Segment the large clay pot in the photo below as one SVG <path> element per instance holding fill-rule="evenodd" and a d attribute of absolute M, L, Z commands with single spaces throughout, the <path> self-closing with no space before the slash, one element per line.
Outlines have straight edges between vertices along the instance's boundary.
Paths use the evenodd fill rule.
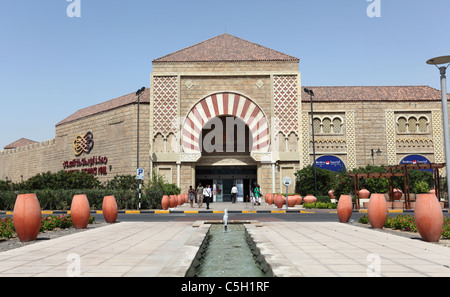
<path fill-rule="evenodd" d="M 178 202 L 177 201 L 176 195 L 170 195 L 169 198 L 169 204 L 170 208 L 174 208 L 176 207 Z"/>
<path fill-rule="evenodd" d="M 274 200 L 274 202 L 277 207 L 278 208 L 282 208 L 285 203 L 285 198 L 284 196 L 280 194 L 276 194 Z"/>
<path fill-rule="evenodd" d="M 267 195 L 266 193 L 265 200 L 268 205 L 272 205 L 274 202 L 274 198 L 272 193 L 268 193 Z"/>
<path fill-rule="evenodd" d="M 177 195 L 177 202 L 178 206 L 180 206 L 184 204 L 184 197 L 183 199 L 182 195 Z"/>
<path fill-rule="evenodd" d="M 368 216 L 370 224 L 373 228 L 382 229 L 384 226 L 385 222 L 387 218 L 387 203 L 384 194 L 372 194 L 369 201 L 368 208 Z"/>
<path fill-rule="evenodd" d="M 415 223 L 417 227 L 418 231 L 422 238 L 424 240 L 428 242 L 438 242 L 441 236 L 443 227 L 443 216 L 442 209 L 435 195 L 433 194 L 418 194 L 416 199 L 414 215 L 415 219 Z"/>
<path fill-rule="evenodd" d="M 297 198 L 295 196 L 291 195 L 289 196 L 288 197 L 288 207 L 293 207 L 295 206 L 297 202 Z"/>
<path fill-rule="evenodd" d="M 161 202 L 161 206 L 163 210 L 168 210 L 170 205 L 169 202 L 169 196 L 167 195 L 163 195 Z"/>
<path fill-rule="evenodd" d="M 90 214 L 90 208 L 88 200 L 86 195 L 75 195 L 72 200 L 71 206 L 71 210 L 70 211 L 73 224 L 76 229 L 85 229 L 87 226 L 89 222 Z"/>
<path fill-rule="evenodd" d="M 301 196 L 297 194 L 298 195 L 295 195 L 297 202 L 296 200 L 296 205 L 301 205 L 302 201 L 302 197 Z"/>
<path fill-rule="evenodd" d="M 103 200 L 102 209 L 104 218 L 107 223 L 115 223 L 117 219 L 118 215 L 118 208 L 116 200 L 114 196 L 105 196 Z"/>
<path fill-rule="evenodd" d="M 359 198 L 364 199 L 366 199 L 370 197 L 370 192 L 366 189 L 362 189 L 357 193 L 359 194 Z"/>
<path fill-rule="evenodd" d="M 341 195 L 337 206 L 337 211 L 338 217 L 340 222 L 345 223 L 349 221 L 352 214 L 353 209 L 352 200 L 350 195 Z"/>
<path fill-rule="evenodd" d="M 311 194 L 306 195 L 303 199 L 303 203 L 315 203 L 317 202 L 317 198 Z"/>
<path fill-rule="evenodd" d="M 37 238 L 41 226 L 41 222 L 42 218 L 40 205 L 38 200 L 36 194 L 22 194 L 17 196 L 14 208 L 13 217 L 13 222 L 15 230 L 21 242 L 33 241 Z"/>
<path fill-rule="evenodd" d="M 396 200 L 400 200 L 403 194 L 403 193 L 400 189 L 394 188 L 393 191 L 393 199 Z"/>
<path fill-rule="evenodd" d="M 188 194 L 183 194 L 184 198 L 184 203 L 188 203 L 189 202 L 188 198 Z"/>
<path fill-rule="evenodd" d="M 430 190 L 429 193 L 430 194 L 434 194 L 435 196 L 436 192 L 434 188 Z"/>

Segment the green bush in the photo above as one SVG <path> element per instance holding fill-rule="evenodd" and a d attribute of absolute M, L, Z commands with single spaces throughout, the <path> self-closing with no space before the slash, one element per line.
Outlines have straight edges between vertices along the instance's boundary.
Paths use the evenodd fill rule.
<path fill-rule="evenodd" d="M 295 173 L 295 180 L 296 178 L 295 189 L 296 193 L 298 193 L 303 196 L 309 194 L 315 194 L 314 172 L 314 168 L 310 165 L 300 170 Z M 317 196 L 324 196 L 328 194 L 328 191 L 332 189 L 332 180 L 335 173 L 331 171 L 324 169 L 316 167 L 317 192 Z"/>
<path fill-rule="evenodd" d="M 314 203 L 303 203 L 303 207 L 307 209 L 335 209 L 337 208 L 337 204 L 336 203 L 326 202 L 316 202 Z"/>
<path fill-rule="evenodd" d="M 423 181 L 419 181 L 415 182 L 413 190 L 416 194 L 428 193 L 430 189 L 429 186 L 429 185 L 426 181 L 422 180 Z"/>

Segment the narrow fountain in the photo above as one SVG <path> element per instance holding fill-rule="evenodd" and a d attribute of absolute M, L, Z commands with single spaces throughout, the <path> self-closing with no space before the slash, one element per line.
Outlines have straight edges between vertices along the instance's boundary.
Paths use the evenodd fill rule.
<path fill-rule="evenodd" d="M 186 274 L 187 277 L 258 277 L 273 276 L 272 270 L 260 252 L 243 223 L 231 222 L 228 221 L 228 210 L 225 210 L 222 222 L 212 223 L 210 228 L 195 258 Z"/>
<path fill-rule="evenodd" d="M 223 220 L 224 228 L 225 232 L 227 232 L 228 224 L 228 210 L 226 209 L 225 208 Z"/>

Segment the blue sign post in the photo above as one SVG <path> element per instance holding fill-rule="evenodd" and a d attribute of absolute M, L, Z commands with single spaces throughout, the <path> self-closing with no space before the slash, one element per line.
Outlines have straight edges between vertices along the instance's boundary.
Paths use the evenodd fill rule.
<path fill-rule="evenodd" d="M 406 157 L 399 163 L 402 164 L 410 164 L 415 165 L 424 164 L 428 164 L 432 163 L 425 157 L 420 155 L 410 155 Z M 431 169 L 419 169 L 421 170 L 430 171 L 428 172 L 433 172 L 433 170 Z"/>
<path fill-rule="evenodd" d="M 316 167 L 329 170 L 334 172 L 338 172 L 344 170 L 345 172 L 346 168 L 345 165 L 342 160 L 337 157 L 333 156 L 322 156 L 316 160 Z"/>

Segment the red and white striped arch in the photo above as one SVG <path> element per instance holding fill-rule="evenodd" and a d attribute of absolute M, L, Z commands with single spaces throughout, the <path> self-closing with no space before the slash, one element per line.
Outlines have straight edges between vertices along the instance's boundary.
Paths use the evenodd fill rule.
<path fill-rule="evenodd" d="M 267 152 L 269 147 L 270 140 L 269 133 L 269 123 L 261 108 L 248 98 L 236 93 L 224 92 L 214 94 L 207 97 L 198 102 L 190 111 L 187 115 L 182 130 L 182 144 L 184 152 L 189 153 L 202 153 L 199 145 L 199 141 L 202 129 L 208 121 L 216 117 L 226 115 L 238 117 L 245 122 L 252 134 L 253 142 L 252 152 Z"/>

